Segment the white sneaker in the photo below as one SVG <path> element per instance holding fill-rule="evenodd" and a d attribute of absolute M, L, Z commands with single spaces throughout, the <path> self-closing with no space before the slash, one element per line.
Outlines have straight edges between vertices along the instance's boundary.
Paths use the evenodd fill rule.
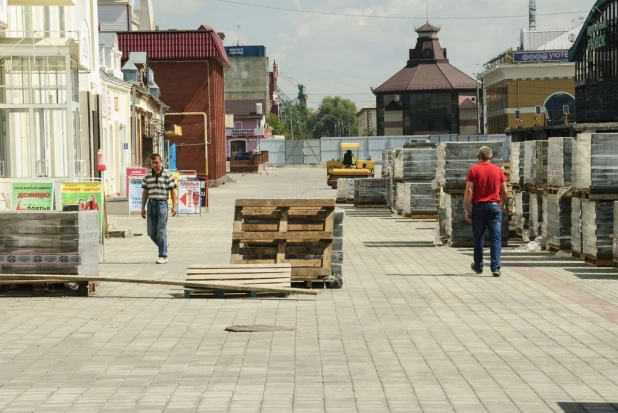
<path fill-rule="evenodd" d="M 160 257 L 156 262 L 156 264 L 166 264 L 168 261 L 168 259 L 166 258 Z"/>

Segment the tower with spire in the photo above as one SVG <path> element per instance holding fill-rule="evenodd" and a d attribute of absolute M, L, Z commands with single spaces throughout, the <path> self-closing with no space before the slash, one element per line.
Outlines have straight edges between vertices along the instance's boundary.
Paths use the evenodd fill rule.
<path fill-rule="evenodd" d="M 536 25 L 536 0 L 530 0 L 529 3 L 529 30 L 536 30 L 537 26 Z"/>

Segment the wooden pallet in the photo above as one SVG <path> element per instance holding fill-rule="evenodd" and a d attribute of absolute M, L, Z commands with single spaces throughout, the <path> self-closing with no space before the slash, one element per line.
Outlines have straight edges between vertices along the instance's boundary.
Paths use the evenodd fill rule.
<path fill-rule="evenodd" d="M 572 191 L 572 196 L 579 199 L 594 201 L 601 201 L 605 200 L 609 201 L 614 200 L 618 200 L 618 190 L 614 193 L 605 193 L 597 192 L 591 193 L 589 189 L 576 189 Z"/>
<path fill-rule="evenodd" d="M 325 278 L 331 275 L 331 268 L 335 199 L 271 199 L 272 200 L 236 200 L 235 216 L 232 239 L 231 264 L 290 264 L 292 269 L 292 281 L 306 281 Z"/>
<path fill-rule="evenodd" d="M 43 280 L 29 279 L 4 279 L 0 280 L 0 293 L 9 293 L 16 290 L 24 291 L 24 286 L 31 286 L 31 291 L 33 296 L 45 296 L 49 294 L 63 294 L 77 296 L 88 297 L 90 293 L 94 293 L 96 290 L 96 284 L 93 282 L 77 282 L 78 287 L 77 290 L 71 290 L 65 286 L 66 282 L 59 277 L 58 279 L 47 279 Z"/>
<path fill-rule="evenodd" d="M 438 219 L 438 215 L 437 213 L 435 214 L 404 214 L 404 218 L 424 220 L 422 219 L 431 220 L 436 220 Z"/>
<path fill-rule="evenodd" d="M 572 249 L 568 249 L 562 248 L 559 246 L 551 244 L 547 244 L 547 250 L 552 253 L 556 253 L 561 251 L 572 255 Z"/>
<path fill-rule="evenodd" d="M 371 205 L 356 204 L 355 202 L 354 206 L 355 208 L 364 209 L 383 209 L 387 208 L 387 204 Z"/>
<path fill-rule="evenodd" d="M 580 252 L 573 249 L 572 252 L 572 257 L 578 259 L 576 260 L 585 261 L 585 255 Z"/>
<path fill-rule="evenodd" d="M 354 200 L 346 199 L 337 198 L 336 201 L 337 204 L 353 204 L 354 202 Z"/>
<path fill-rule="evenodd" d="M 611 259 L 599 259 L 590 255 L 585 254 L 587 255 L 584 255 L 584 261 L 588 264 L 592 265 L 596 267 L 612 267 L 614 266 L 614 262 L 613 258 Z"/>
<path fill-rule="evenodd" d="M 193 282 L 202 281 L 212 285 L 221 284 L 222 289 L 203 289 L 185 288 L 184 293 L 186 298 L 201 296 L 215 296 L 220 298 L 238 296 L 245 296 L 256 297 L 261 292 L 255 291 L 238 292 L 230 290 L 228 285 L 279 287 L 289 288 L 291 284 L 291 264 L 255 265 L 201 265 L 197 264 L 188 266 L 186 280 Z M 290 295 L 284 293 L 280 295 Z"/>

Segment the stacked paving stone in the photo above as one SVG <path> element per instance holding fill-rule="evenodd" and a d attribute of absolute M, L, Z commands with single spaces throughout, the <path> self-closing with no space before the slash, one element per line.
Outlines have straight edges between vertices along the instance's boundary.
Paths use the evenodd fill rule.
<path fill-rule="evenodd" d="M 387 184 L 388 180 L 383 178 L 375 179 L 368 178 L 366 179 L 354 179 L 354 206 L 386 206 Z"/>
<path fill-rule="evenodd" d="M 519 186 L 520 174 L 520 152 L 521 142 L 516 142 L 514 143 L 510 143 L 510 166 L 511 170 L 510 181 L 512 185 Z"/>
<path fill-rule="evenodd" d="M 433 214 L 437 213 L 437 209 L 435 205 L 435 193 L 431 183 L 435 176 L 437 161 L 436 144 L 425 142 L 410 142 L 402 149 L 397 152 L 394 161 L 394 177 L 396 181 L 397 200 L 395 203 L 397 213 L 408 215 L 423 214 Z M 428 210 L 431 212 L 418 212 L 421 211 L 428 211 L 427 198 L 432 197 L 433 208 Z"/>
<path fill-rule="evenodd" d="M 16 279 L 21 274 L 47 274 L 99 276 L 99 238 L 100 234 L 98 217 L 98 213 L 93 211 L 73 212 L 61 212 L 49 211 L 43 212 L 8 211 L 0 213 L 0 273 L 7 274 L 16 274 Z"/>
<path fill-rule="evenodd" d="M 542 235 L 543 221 L 543 203 L 542 190 L 547 185 L 548 173 L 548 141 L 526 141 L 524 144 L 524 187 L 521 188 L 529 192 L 530 206 L 530 236 L 534 238 Z"/>
<path fill-rule="evenodd" d="M 582 225 L 582 200 L 576 197 L 571 197 L 571 244 L 574 257 L 577 256 L 583 252 Z"/>
<path fill-rule="evenodd" d="M 341 178 L 337 180 L 337 200 L 341 202 L 346 201 L 344 202 L 353 203 L 354 201 L 354 179 L 350 178 Z"/>
<path fill-rule="evenodd" d="M 560 250 L 571 250 L 572 246 L 571 242 L 572 218 L 572 200 L 570 196 L 568 197 L 562 196 L 560 193 L 556 195 L 550 194 L 544 196 L 544 201 L 547 205 L 543 207 L 545 215 L 544 220 L 547 229 L 547 233 L 543 235 L 549 245 Z"/>
<path fill-rule="evenodd" d="M 572 161 L 573 139 L 569 137 L 564 138 L 560 137 L 553 137 L 548 139 L 548 186 L 560 188 L 565 187 L 570 187 L 572 180 Z"/>
<path fill-rule="evenodd" d="M 387 178 L 392 177 L 393 172 L 393 168 L 394 150 L 390 149 L 382 151 L 382 178 Z"/>
<path fill-rule="evenodd" d="M 614 201 L 596 201 L 582 200 L 582 234 L 583 254 L 587 257 L 594 258 L 598 266 L 613 266 L 613 247 L 614 215 Z"/>
<path fill-rule="evenodd" d="M 513 218 L 515 225 L 515 230 L 518 236 L 525 241 L 530 240 L 530 193 L 525 188 L 525 181 L 526 147 L 525 142 L 512 143 L 512 150 L 510 155 L 511 165 L 515 162 L 517 163 L 517 179 L 512 181 L 514 191 L 515 211 Z M 511 171 L 515 169 L 512 166 Z"/>
<path fill-rule="evenodd" d="M 404 194 L 403 213 L 410 216 L 421 215 L 436 215 L 438 211 L 436 203 L 436 195 L 431 182 L 422 182 L 420 183 L 404 183 Z"/>
<path fill-rule="evenodd" d="M 503 142 L 495 141 L 487 142 L 442 142 L 438 144 L 437 177 L 437 181 L 438 185 L 447 191 L 451 189 L 463 189 L 466 185 L 466 179 L 468 171 L 471 167 L 478 163 L 478 151 L 482 146 L 487 146 L 491 148 L 493 153 L 493 158 L 492 163 L 498 166 L 502 166 L 503 154 Z"/>
<path fill-rule="evenodd" d="M 544 217 L 543 224 L 546 229 L 542 236 L 547 240 L 549 250 L 571 250 L 572 246 L 571 238 L 572 222 L 572 212 L 571 187 L 572 178 L 573 138 L 552 137 L 548 139 L 548 175 L 546 189 L 543 195 L 544 206 L 543 211 Z"/>
<path fill-rule="evenodd" d="M 573 170 L 572 179 L 574 188 L 573 195 L 581 200 L 581 250 L 577 250 L 578 246 L 573 244 L 573 254 L 597 266 L 607 266 L 613 262 L 613 243 L 614 211 L 613 201 L 618 200 L 618 138 L 618 134 L 600 133 L 584 133 L 577 136 L 573 144 Z M 577 229 L 578 223 L 572 221 L 572 237 Z"/>
<path fill-rule="evenodd" d="M 335 278 L 339 277 L 343 277 L 343 259 L 344 255 L 343 250 L 343 241 L 344 239 L 343 224 L 345 213 L 341 208 L 336 208 L 334 214 L 333 246 L 331 269 L 332 274 Z"/>
<path fill-rule="evenodd" d="M 393 150 L 393 162 L 392 171 L 390 179 L 390 183 L 392 194 L 392 199 L 390 202 L 391 208 L 395 209 L 395 212 L 399 212 L 402 211 L 402 205 L 400 209 L 399 207 L 401 202 L 401 197 L 399 200 L 399 204 L 397 199 L 398 197 L 398 183 L 395 177 L 395 160 L 399 156 L 403 149 L 402 148 L 398 148 Z"/>

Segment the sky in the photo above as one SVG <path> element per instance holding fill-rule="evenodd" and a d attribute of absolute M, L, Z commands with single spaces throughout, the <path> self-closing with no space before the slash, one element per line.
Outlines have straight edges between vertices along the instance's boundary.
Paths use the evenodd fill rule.
<path fill-rule="evenodd" d="M 470 76 L 482 71 L 482 64 L 511 48 L 516 48 L 519 42 L 520 29 L 528 29 L 528 0 L 227 0 L 153 0 L 156 24 L 162 29 L 196 29 L 202 24 L 211 25 L 215 31 L 226 33 L 225 46 L 244 45 L 264 45 L 271 64 L 275 59 L 280 70 L 279 87 L 290 97 L 296 97 L 298 83 L 306 85 L 310 107 L 317 108 L 322 98 L 329 95 L 346 97 L 354 101 L 359 109 L 376 103 L 370 88 L 379 86 L 406 65 L 410 48 L 415 48 L 417 33 L 413 30 L 427 21 L 442 28 L 439 35 L 442 48 L 446 47 L 450 63 Z M 537 0 L 537 30 L 567 30 L 580 24 L 587 16 L 596 0 Z"/>

